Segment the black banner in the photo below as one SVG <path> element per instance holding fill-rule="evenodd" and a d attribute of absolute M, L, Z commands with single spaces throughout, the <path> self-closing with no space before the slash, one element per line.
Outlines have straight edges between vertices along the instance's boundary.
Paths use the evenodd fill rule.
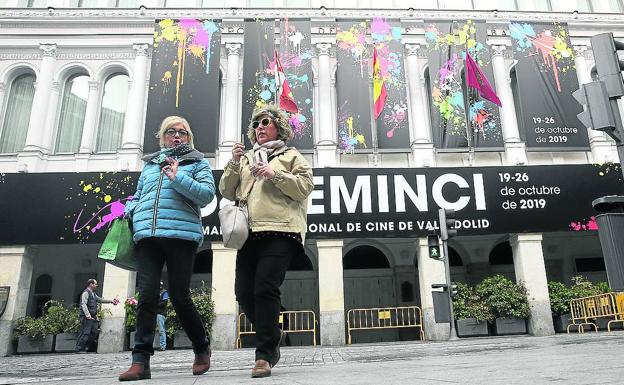
<path fill-rule="evenodd" d="M 280 45 L 279 49 L 280 61 L 283 67 L 295 101 L 299 110 L 299 114 L 291 114 L 290 120 L 295 136 L 288 144 L 302 150 L 314 150 L 313 131 L 313 95 L 314 91 L 312 65 L 311 61 L 312 57 L 310 20 L 290 20 L 286 18 L 280 23 Z"/>
<path fill-rule="evenodd" d="M 339 21 L 336 28 L 337 58 L 336 89 L 337 103 L 338 147 L 345 152 L 352 152 L 356 150 L 373 149 L 372 136 L 372 115 L 371 82 L 369 76 L 369 54 L 366 41 L 367 25 L 366 21 Z"/>
<path fill-rule="evenodd" d="M 168 116 L 177 115 L 187 119 L 193 132 L 195 148 L 206 153 L 215 153 L 219 125 L 220 105 L 219 65 L 221 40 L 220 21 L 210 20 L 182 19 L 178 20 L 164 19 L 156 22 L 154 36 L 154 47 L 152 57 L 143 152 L 147 153 L 159 151 L 158 130 L 163 119 Z"/>
<path fill-rule="evenodd" d="M 315 186 L 308 203 L 308 238 L 317 239 L 376 237 L 383 238 L 397 237 L 408 238 L 426 235 L 437 226 L 438 207 L 455 208 L 459 235 L 474 235 L 537 232 L 596 230 L 596 225 L 591 201 L 599 197 L 624 193 L 620 165 L 602 165 L 560 165 L 552 166 L 386 169 L 326 168 L 314 170 Z M 126 201 L 134 192 L 139 173 L 21 173 L 17 174 L 0 174 L 0 221 L 0 245 L 64 243 L 101 243 L 111 220 L 122 215 Z M 218 207 L 228 202 L 218 197 L 201 210 L 207 240 L 219 240 Z M 213 173 L 217 182 L 222 172 L 218 170 Z"/>
<path fill-rule="evenodd" d="M 430 106 L 434 144 L 438 148 L 503 148 L 502 134 L 498 106 L 487 100 L 474 96 L 471 91 L 469 98 L 465 94 L 466 84 L 463 76 L 466 49 L 468 50 L 489 81 L 494 86 L 490 52 L 486 43 L 487 33 L 484 21 L 466 21 L 439 21 L 425 22 L 425 34 L 429 58 L 429 73 L 431 97 Z M 470 108 L 466 111 L 467 103 Z"/>
<path fill-rule="evenodd" d="M 539 148 L 541 150 L 551 148 L 558 150 L 587 150 L 589 145 L 587 131 L 576 117 L 583 109 L 572 96 L 572 92 L 579 88 L 574 59 L 574 53 L 572 49 L 567 24 L 557 23 L 512 22 L 509 27 L 514 51 L 514 57 L 517 61 L 516 70 L 521 117 L 519 129 L 524 132 L 527 147 Z"/>
<path fill-rule="evenodd" d="M 276 88 L 273 62 L 275 46 L 274 43 L 274 30 L 275 20 L 270 20 L 257 19 L 255 20 L 245 20 L 244 42 L 243 46 L 244 50 L 243 75 L 243 98 L 241 127 L 247 149 L 251 147 L 251 143 L 246 135 L 253 110 L 258 105 L 274 102 Z"/>
<path fill-rule="evenodd" d="M 380 66 L 381 76 L 384 80 L 384 84 L 387 90 L 387 98 L 381 114 L 376 121 L 376 135 L 378 149 L 410 149 L 410 141 L 407 104 L 408 104 L 406 92 L 407 87 L 405 73 L 401 25 L 398 20 L 387 21 L 381 18 L 373 18 L 371 25 L 371 34 Z"/>

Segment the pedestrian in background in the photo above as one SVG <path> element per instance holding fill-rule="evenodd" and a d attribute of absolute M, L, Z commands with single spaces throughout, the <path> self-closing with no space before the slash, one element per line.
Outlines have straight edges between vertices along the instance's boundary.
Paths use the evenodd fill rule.
<path fill-rule="evenodd" d="M 80 329 L 75 349 L 75 353 L 83 353 L 87 351 L 89 347 L 94 341 L 99 326 L 97 316 L 97 303 L 111 303 L 116 306 L 120 302 L 116 299 L 108 300 L 100 297 L 94 292 L 98 285 L 97 281 L 94 279 L 89 279 L 87 282 L 87 286 L 81 295 L 80 300 L 79 312 L 80 324 Z"/>
<path fill-rule="evenodd" d="M 242 307 L 248 319 L 254 324 L 256 332 L 255 366 L 252 370 L 252 377 L 268 377 L 280 358 L 280 343 L 286 334 L 280 330 L 278 322 L 280 310 L 280 286 L 283 282 L 292 256 L 302 253 L 307 221 L 306 213 L 308 196 L 313 189 L 312 169 L 304 157 L 295 148 L 285 145 L 294 135 L 286 113 L 274 104 L 254 109 L 248 129 L 247 136 L 253 144 L 253 149 L 244 152 L 244 145 L 240 143 L 234 145 L 231 159 L 226 166 L 218 187 L 225 199 L 246 201 L 251 232 L 246 242 L 237 254 L 235 280 L 235 291 L 237 300 Z M 249 191 L 248 196 L 241 196 Z"/>
<path fill-rule="evenodd" d="M 169 298 L 169 294 L 165 288 L 163 283 L 161 280 L 160 285 L 160 296 L 157 313 L 157 324 L 159 332 L 159 344 L 161 352 L 166 350 L 166 324 L 167 306 Z"/>
<path fill-rule="evenodd" d="M 210 164 L 203 154 L 194 148 L 192 131 L 186 119 L 176 116 L 169 116 L 162 121 L 159 133 L 161 151 L 143 156 L 145 164 L 139 178 L 136 192 L 126 205 L 124 215 L 133 221 L 133 239 L 136 244 L 137 278 L 139 295 L 136 318 L 135 346 L 132 352 L 132 363 L 130 368 L 119 376 L 119 381 L 133 381 L 151 378 L 150 358 L 154 353 L 153 345 L 159 300 L 159 282 L 165 263 L 168 271 L 168 289 L 171 301 L 184 330 L 191 341 L 195 355 L 192 370 L 193 375 L 201 375 L 209 370 L 211 351 L 204 324 L 190 296 L 190 283 L 197 247 L 202 244 L 204 237 L 200 210 L 214 199 L 215 188 Z"/>

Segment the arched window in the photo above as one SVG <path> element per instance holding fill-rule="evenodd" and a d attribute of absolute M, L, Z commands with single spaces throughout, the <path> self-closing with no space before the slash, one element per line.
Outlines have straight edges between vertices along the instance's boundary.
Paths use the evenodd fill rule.
<path fill-rule="evenodd" d="M 28 0 L 27 5 L 28 8 L 45 8 L 47 5 L 47 0 Z"/>
<path fill-rule="evenodd" d="M 53 281 L 51 276 L 47 274 L 41 274 L 35 282 L 34 294 L 33 298 L 34 314 L 35 317 L 38 317 L 42 315 L 46 304 L 52 297 L 51 295 L 52 291 L 52 285 Z"/>
<path fill-rule="evenodd" d="M 14 79 L 11 85 L 6 106 L 3 125 L 0 134 L 0 153 L 13 153 L 22 150 L 25 143 L 35 89 L 34 87 L 35 77 L 33 74 L 23 74 Z"/>
<path fill-rule="evenodd" d="M 97 152 L 110 151 L 117 151 L 121 144 L 122 133 L 128 97 L 128 75 L 117 73 L 108 77 L 105 81 L 99 118 L 98 131 L 96 149 Z"/>
<path fill-rule="evenodd" d="M 382 269 L 390 267 L 387 259 L 383 252 L 372 246 L 365 245 L 361 246 L 358 246 L 349 251 L 343 258 L 343 269 Z"/>
<path fill-rule="evenodd" d="M 63 88 L 61 110 L 59 119 L 56 139 L 55 152 L 59 153 L 66 152 L 78 152 L 82 135 L 89 89 L 89 77 L 81 74 L 76 74 L 67 79 Z"/>
<path fill-rule="evenodd" d="M 453 267 L 456 266 L 463 266 L 463 262 L 460 255 L 459 254 L 454 248 L 450 247 L 448 248 L 449 258 L 449 265 Z"/>
<path fill-rule="evenodd" d="M 504 242 L 495 246 L 490 253 L 489 257 L 489 261 L 491 265 L 500 265 L 513 264 L 513 254 L 511 246 L 509 242 Z"/>

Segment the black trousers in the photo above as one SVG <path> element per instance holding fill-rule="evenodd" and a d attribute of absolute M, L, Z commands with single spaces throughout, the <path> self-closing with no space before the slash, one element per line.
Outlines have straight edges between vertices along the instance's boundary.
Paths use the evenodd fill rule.
<path fill-rule="evenodd" d="M 94 319 L 88 319 L 84 316 L 80 316 L 80 322 L 81 324 L 79 333 L 76 344 L 75 350 L 76 352 L 85 350 L 89 349 L 90 346 L 94 340 L 94 338 L 97 333 L 98 321 Z"/>
<path fill-rule="evenodd" d="M 190 283 L 197 246 L 196 242 L 170 238 L 147 238 L 140 241 L 136 246 L 137 266 L 137 274 L 139 297 L 137 306 L 135 344 L 132 354 L 133 362 L 149 364 L 150 355 L 154 353 L 153 344 L 156 322 L 156 317 L 160 296 L 160 279 L 164 264 L 166 263 L 168 272 L 168 288 L 170 299 L 184 330 L 192 343 L 194 352 L 198 354 L 205 353 L 209 346 L 205 328 L 197 310 L 191 299 L 190 292 Z"/>
<path fill-rule="evenodd" d="M 235 292 L 237 300 L 248 318 L 254 325 L 256 332 L 256 348 L 255 359 L 272 362 L 280 339 L 279 316 L 281 307 L 280 294 L 280 287 L 284 280 L 292 256 L 301 250 L 302 245 L 293 239 L 282 237 L 272 237 L 254 240 L 251 236 L 237 255 L 235 285 Z"/>

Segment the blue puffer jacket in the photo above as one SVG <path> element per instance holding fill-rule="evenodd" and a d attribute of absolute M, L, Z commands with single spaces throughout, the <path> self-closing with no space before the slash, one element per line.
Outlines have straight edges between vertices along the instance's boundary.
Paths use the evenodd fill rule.
<path fill-rule="evenodd" d="M 212 172 L 209 163 L 199 151 L 195 150 L 179 158 L 179 166 L 174 181 L 170 181 L 168 177 L 163 173 L 157 161 L 159 153 L 146 155 L 143 159 L 146 163 L 141 173 L 133 199 L 126 204 L 125 215 L 132 218 L 135 243 L 147 237 L 155 237 L 174 238 L 194 241 L 201 245 L 204 237 L 200 209 L 206 205 L 214 198 L 215 188 Z"/>

